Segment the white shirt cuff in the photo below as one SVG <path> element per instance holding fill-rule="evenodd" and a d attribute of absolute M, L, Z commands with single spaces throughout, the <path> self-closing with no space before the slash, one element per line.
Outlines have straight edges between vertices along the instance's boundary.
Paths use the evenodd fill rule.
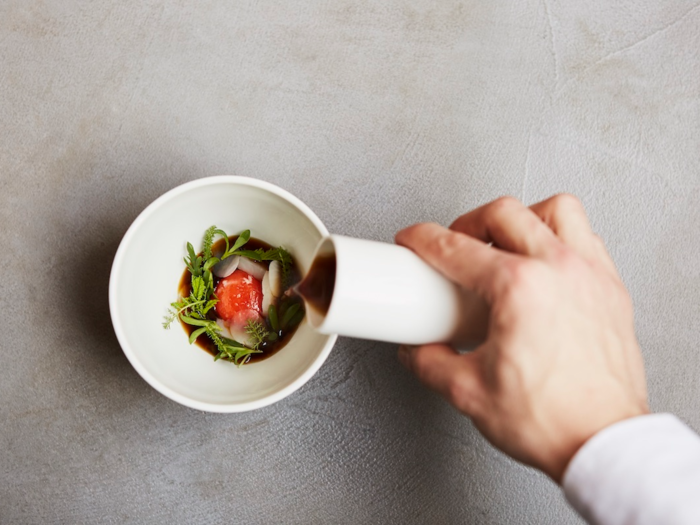
<path fill-rule="evenodd" d="M 571 461 L 565 473 L 562 484 L 566 497 L 572 506 L 590 523 L 604 525 L 700 524 L 700 438 L 672 414 L 657 414 L 637 417 L 619 422 L 599 432 L 580 449 Z"/>

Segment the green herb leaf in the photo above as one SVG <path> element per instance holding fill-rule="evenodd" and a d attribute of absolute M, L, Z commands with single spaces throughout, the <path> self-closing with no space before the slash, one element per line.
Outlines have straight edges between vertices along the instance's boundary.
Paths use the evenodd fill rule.
<path fill-rule="evenodd" d="M 197 257 L 196 253 L 194 252 L 194 248 L 191 243 L 187 243 L 188 258 L 185 259 L 186 264 L 189 271 L 192 275 L 194 277 L 201 275 L 201 257 Z"/>
<path fill-rule="evenodd" d="M 227 237 L 227 248 L 225 252 L 221 257 L 221 260 L 225 259 L 233 255 L 238 254 L 239 249 L 243 246 L 249 241 L 250 237 L 250 230 L 245 230 L 238 236 L 234 242 L 233 246 L 229 250 Z"/>
<path fill-rule="evenodd" d="M 204 306 L 202 309 L 202 313 L 205 314 L 218 303 L 218 298 L 214 297 L 213 295 L 214 299 L 210 299 Z"/>
<path fill-rule="evenodd" d="M 209 334 L 220 352 L 214 357 L 215 361 L 222 358 L 230 361 L 239 366 L 245 364 L 249 359 L 252 354 L 262 352 L 259 350 L 249 348 L 234 340 L 222 337 L 217 333 Z"/>
<path fill-rule="evenodd" d="M 211 256 L 213 257 L 211 257 L 205 261 L 203 268 L 204 271 L 210 271 L 213 266 L 219 262 L 219 258 Z"/>
<path fill-rule="evenodd" d="M 283 316 L 281 325 L 283 329 L 287 327 L 292 319 L 299 310 L 301 306 L 300 303 L 294 303 L 286 309 Z"/>
<path fill-rule="evenodd" d="M 195 326 L 206 327 L 210 327 L 212 324 L 218 327 L 215 321 L 200 319 L 184 315 L 180 315 L 180 319 L 184 322 L 191 325 Z"/>
<path fill-rule="evenodd" d="M 273 248 L 266 250 L 260 248 L 253 250 L 237 250 L 235 254 L 244 256 L 259 262 L 262 261 L 281 260 L 284 256 L 280 255 L 280 248 Z"/>
<path fill-rule="evenodd" d="M 198 300 L 205 299 L 207 288 L 204 278 L 200 276 L 196 276 L 191 279 L 191 295 Z"/>
<path fill-rule="evenodd" d="M 246 333 L 250 336 L 251 342 L 251 347 L 256 350 L 258 349 L 261 344 L 265 341 L 269 333 L 265 327 L 261 322 L 251 319 L 245 324 L 245 329 Z"/>
<path fill-rule="evenodd" d="M 203 327 L 196 330 L 195 330 L 190 334 L 189 341 L 190 344 L 193 344 L 199 336 L 207 331 L 207 327 Z"/>
<path fill-rule="evenodd" d="M 268 318 L 270 325 L 274 332 L 278 332 L 280 328 L 279 327 L 279 322 L 278 318 L 277 309 L 275 305 L 271 304 L 268 310 Z"/>
<path fill-rule="evenodd" d="M 216 231 L 216 226 L 210 226 L 206 231 L 203 238 L 202 249 L 204 261 L 212 257 L 211 249 Z"/>
<path fill-rule="evenodd" d="M 251 234 L 250 230 L 244 230 L 238 237 L 229 251 L 234 252 L 243 246 L 249 241 Z"/>
<path fill-rule="evenodd" d="M 299 324 L 303 320 L 305 313 L 303 309 L 300 309 L 291 317 L 287 324 L 287 327 L 290 328 L 295 326 Z"/>
<path fill-rule="evenodd" d="M 164 319 L 162 325 L 164 329 L 169 329 L 172 324 L 178 317 L 178 312 L 171 309 L 169 309 L 167 314 L 164 317 Z"/>
<path fill-rule="evenodd" d="M 245 349 L 250 349 L 247 347 L 239 342 L 229 338 L 221 337 L 222 340 L 226 346 L 229 346 L 234 348 Z"/>
<path fill-rule="evenodd" d="M 163 328 L 168 329 L 174 320 L 175 321 L 182 313 L 189 313 L 190 311 L 194 311 L 203 304 L 203 300 L 199 301 L 194 298 L 191 295 L 187 297 L 180 300 L 180 301 L 171 303 L 171 307 L 168 311 L 168 314 L 164 317 Z"/>

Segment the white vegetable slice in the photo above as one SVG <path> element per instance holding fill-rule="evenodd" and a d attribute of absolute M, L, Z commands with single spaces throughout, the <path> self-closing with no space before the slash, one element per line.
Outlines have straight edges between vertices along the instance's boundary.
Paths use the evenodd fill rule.
<path fill-rule="evenodd" d="M 231 324 L 229 327 L 230 338 L 246 346 L 250 347 L 252 343 L 250 335 L 246 333 L 244 329 L 239 328 Z"/>
<path fill-rule="evenodd" d="M 267 270 L 265 266 L 246 257 L 241 256 L 239 261 L 238 268 L 239 269 L 247 273 L 257 279 L 262 280 Z"/>
<path fill-rule="evenodd" d="M 221 334 L 222 336 L 230 339 L 232 337 L 227 324 L 223 319 L 217 318 L 216 322 L 217 324 L 221 329 Z"/>
<path fill-rule="evenodd" d="M 267 317 L 270 305 L 272 304 L 273 299 L 273 295 L 271 291 L 270 284 L 270 276 L 271 272 L 267 271 L 262 280 L 262 290 L 263 294 L 262 307 L 262 311 L 263 315 Z"/>
<path fill-rule="evenodd" d="M 235 255 L 227 258 L 214 265 L 212 268 L 212 273 L 218 277 L 223 278 L 227 277 L 230 275 L 238 268 L 241 257 L 237 255 Z"/>
<path fill-rule="evenodd" d="M 272 293 L 275 297 L 279 297 L 282 292 L 282 267 L 279 261 L 272 261 L 269 268 L 270 280 L 270 288 Z"/>

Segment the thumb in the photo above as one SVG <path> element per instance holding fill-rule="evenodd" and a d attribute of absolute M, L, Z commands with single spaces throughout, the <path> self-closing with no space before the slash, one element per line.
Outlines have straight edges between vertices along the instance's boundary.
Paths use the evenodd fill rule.
<path fill-rule="evenodd" d="M 468 415 L 473 413 L 475 403 L 480 387 L 478 357 L 476 353 L 459 354 L 452 347 L 442 344 L 431 344 L 415 347 L 403 345 L 399 349 L 399 359 L 423 384 L 439 393 L 460 411 Z"/>

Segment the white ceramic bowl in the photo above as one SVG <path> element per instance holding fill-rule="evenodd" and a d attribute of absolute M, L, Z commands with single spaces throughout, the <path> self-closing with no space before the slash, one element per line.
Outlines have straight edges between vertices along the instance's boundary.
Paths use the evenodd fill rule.
<path fill-rule="evenodd" d="M 183 260 L 188 240 L 198 249 L 205 230 L 213 224 L 232 235 L 249 228 L 253 236 L 276 246 L 281 244 L 291 252 L 304 273 L 309 267 L 315 247 L 328 232 L 317 216 L 301 201 L 286 191 L 269 183 L 244 177 L 219 176 L 196 180 L 177 187 L 158 198 L 139 215 L 125 235 L 117 251 L 111 272 L 109 295 L 111 317 L 117 337 L 125 354 L 138 373 L 154 388 L 171 399 L 186 406 L 210 412 L 241 412 L 269 405 L 291 394 L 312 377 L 329 355 L 337 336 L 318 334 L 304 320 L 288 344 L 274 355 L 262 361 L 240 367 L 224 361 L 214 362 L 213 357 L 198 346 L 190 345 L 184 329 L 175 322 L 168 331 L 162 328 L 162 320 L 171 302 L 177 299 L 178 284 L 185 267 Z"/>

